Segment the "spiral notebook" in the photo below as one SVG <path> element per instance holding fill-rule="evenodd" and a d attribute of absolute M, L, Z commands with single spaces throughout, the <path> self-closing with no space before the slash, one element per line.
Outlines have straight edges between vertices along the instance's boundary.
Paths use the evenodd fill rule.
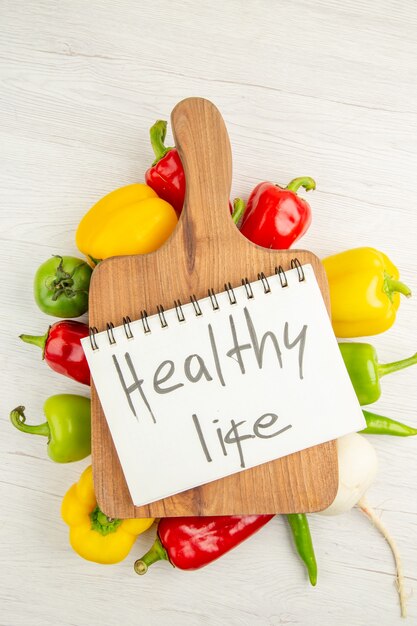
<path fill-rule="evenodd" d="M 206 298 L 197 300 L 192 296 L 187 304 L 176 301 L 170 311 L 158 306 L 156 315 L 148 316 L 144 310 L 138 320 L 124 319 L 124 324 L 116 328 L 110 322 L 103 333 L 94 329 L 82 343 L 134 505 L 141 506 L 364 428 L 364 419 L 338 347 L 314 272 L 310 264 L 301 266 L 295 259 L 291 269 L 284 272 L 280 267 L 273 276 L 259 275 L 259 280 L 235 286 L 228 283 L 222 293 L 209 292 Z"/>

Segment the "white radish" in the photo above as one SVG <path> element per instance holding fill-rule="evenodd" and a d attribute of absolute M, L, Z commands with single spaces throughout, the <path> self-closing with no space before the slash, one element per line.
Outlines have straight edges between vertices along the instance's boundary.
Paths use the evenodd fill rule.
<path fill-rule="evenodd" d="M 377 456 L 374 448 L 364 436 L 356 433 L 352 433 L 337 439 L 337 446 L 339 473 L 339 483 L 336 498 L 328 508 L 320 513 L 324 515 L 336 515 L 347 511 L 354 507 L 369 488 L 376 477 L 378 466 Z"/>
<path fill-rule="evenodd" d="M 348 511 L 356 505 L 373 523 L 385 539 L 390 547 L 395 561 L 397 578 L 396 583 L 399 596 L 402 617 L 406 617 L 406 603 L 402 562 L 395 542 L 376 513 L 369 505 L 364 497 L 366 492 L 376 477 L 378 463 L 375 450 L 365 437 L 356 433 L 353 433 L 337 439 L 337 445 L 339 472 L 339 480 L 338 489 L 335 499 L 329 507 L 320 513 L 324 515 L 336 515 Z"/>

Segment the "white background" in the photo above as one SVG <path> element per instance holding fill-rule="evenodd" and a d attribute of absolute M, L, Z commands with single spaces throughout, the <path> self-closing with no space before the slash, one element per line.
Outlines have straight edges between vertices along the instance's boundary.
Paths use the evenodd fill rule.
<path fill-rule="evenodd" d="M 19 343 L 18 333 L 44 333 L 50 320 L 39 312 L 30 295 L 35 268 L 53 253 L 76 253 L 73 234 L 80 217 L 100 196 L 121 185 L 141 180 L 152 158 L 147 129 L 158 117 L 167 118 L 176 101 L 194 94 L 212 99 L 224 114 L 233 147 L 234 169 L 233 193 L 245 196 L 263 178 L 285 183 L 299 175 L 314 176 L 318 190 L 310 195 L 315 221 L 301 244 L 322 256 L 362 244 L 383 249 L 400 266 L 403 279 L 417 292 L 417 216 L 416 188 L 417 144 L 417 4 L 409 1 L 254 1 L 152 2 L 80 0 L 69 2 L 3 0 L 0 6 L 1 124 L 2 159 L 0 168 L 1 244 L 1 332 L 0 617 L 1 626 L 110 625 L 191 626 L 368 625 L 391 626 L 400 622 L 391 555 L 383 541 L 357 509 L 337 518 L 310 517 L 319 568 L 318 588 L 309 588 L 304 570 L 291 545 L 286 520 L 276 518 L 254 538 L 201 572 L 183 573 L 161 562 L 140 579 L 132 572 L 132 562 L 152 541 L 153 530 L 141 538 L 126 561 L 111 568 L 84 562 L 71 551 L 59 512 L 62 496 L 89 461 L 59 467 L 47 459 L 44 440 L 17 433 L 7 421 L 10 409 L 25 403 L 29 419 L 40 422 L 43 402 L 51 393 L 88 391 L 48 370 L 36 349 Z M 396 538 L 403 557 L 409 601 L 410 625 L 417 620 L 417 441 L 374 437 L 381 468 L 368 497 Z M 417 368 L 387 377 L 376 410 L 417 425 Z M 382 361 L 408 356 L 417 349 L 416 299 L 402 303 L 395 328 L 373 340 Z"/>

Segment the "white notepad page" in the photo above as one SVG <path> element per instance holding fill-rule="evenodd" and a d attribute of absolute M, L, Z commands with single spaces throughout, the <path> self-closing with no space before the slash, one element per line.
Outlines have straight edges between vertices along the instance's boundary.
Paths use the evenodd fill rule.
<path fill-rule="evenodd" d="M 90 338 L 83 339 L 82 343 L 134 504 L 140 506 L 366 427 L 364 418 L 343 362 L 311 264 L 284 272 L 288 286 L 282 287 L 283 276 L 275 275 L 216 295 L 216 299 L 207 298 L 166 311 L 162 317 L 155 315 L 146 319 L 150 332 L 145 332 L 147 325 L 141 320 L 113 329 L 114 344 L 106 331 L 94 335 L 98 349 L 93 350 Z M 134 337 L 128 339 L 129 329 Z"/>

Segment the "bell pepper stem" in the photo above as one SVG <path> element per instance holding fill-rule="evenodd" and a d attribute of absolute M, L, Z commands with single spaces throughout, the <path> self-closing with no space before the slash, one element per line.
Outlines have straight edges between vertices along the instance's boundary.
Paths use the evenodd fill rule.
<path fill-rule="evenodd" d="M 417 352 L 415 354 L 405 359 L 389 363 L 383 364 L 378 364 L 377 367 L 378 373 L 380 377 L 406 368 L 412 365 L 417 364 Z"/>
<path fill-rule="evenodd" d="M 50 331 L 50 326 L 47 331 L 44 335 L 39 336 L 35 336 L 24 334 L 19 335 L 19 338 L 26 343 L 38 346 L 42 351 L 42 358 L 44 358 L 45 347 Z"/>
<path fill-rule="evenodd" d="M 88 258 L 93 266 L 94 269 L 102 260 L 103 259 L 98 259 L 90 255 L 88 255 Z"/>
<path fill-rule="evenodd" d="M 411 290 L 403 282 L 394 279 L 386 273 L 384 281 L 384 290 L 390 299 L 391 300 L 394 293 L 399 293 L 403 294 L 407 298 L 411 297 Z"/>
<path fill-rule="evenodd" d="M 38 435 L 45 436 L 49 438 L 50 434 L 50 430 L 49 426 L 47 422 L 37 425 L 26 425 L 26 418 L 24 414 L 25 406 L 19 406 L 10 412 L 10 419 L 13 425 L 19 430 L 26 433 Z"/>
<path fill-rule="evenodd" d="M 105 536 L 117 531 L 122 522 L 122 520 L 118 518 L 110 518 L 104 514 L 97 505 L 89 515 L 91 522 L 91 529 L 99 533 L 100 535 Z"/>
<path fill-rule="evenodd" d="M 314 180 L 310 177 L 299 177 L 294 179 L 287 185 L 286 189 L 295 193 L 297 193 L 298 189 L 302 187 L 307 191 L 313 190 L 316 188 L 316 184 Z"/>
<path fill-rule="evenodd" d="M 156 165 L 173 147 L 166 147 L 164 143 L 166 135 L 167 126 L 167 122 L 163 120 L 157 120 L 157 122 L 151 127 L 150 132 L 150 138 L 152 147 L 155 155 L 155 159 L 152 165 Z"/>
<path fill-rule="evenodd" d="M 134 568 L 135 572 L 139 575 L 144 575 L 147 571 L 149 566 L 156 562 L 160 560 L 169 560 L 168 555 L 158 536 L 157 538 L 152 546 L 145 555 L 143 555 L 140 559 L 136 560 L 134 564 Z"/>
<path fill-rule="evenodd" d="M 74 274 L 86 263 L 82 262 L 75 266 L 71 273 L 66 272 L 63 265 L 63 257 L 59 255 L 54 255 L 52 256 L 60 260 L 55 273 L 55 278 L 46 285 L 49 290 L 53 291 L 52 300 L 55 301 L 64 293 L 69 299 L 73 297 L 78 293 L 88 293 L 87 290 L 73 288 L 74 284 Z"/>
<path fill-rule="evenodd" d="M 240 198 L 236 198 L 233 203 L 233 208 L 232 219 L 235 224 L 238 224 L 245 210 L 245 202 Z"/>

